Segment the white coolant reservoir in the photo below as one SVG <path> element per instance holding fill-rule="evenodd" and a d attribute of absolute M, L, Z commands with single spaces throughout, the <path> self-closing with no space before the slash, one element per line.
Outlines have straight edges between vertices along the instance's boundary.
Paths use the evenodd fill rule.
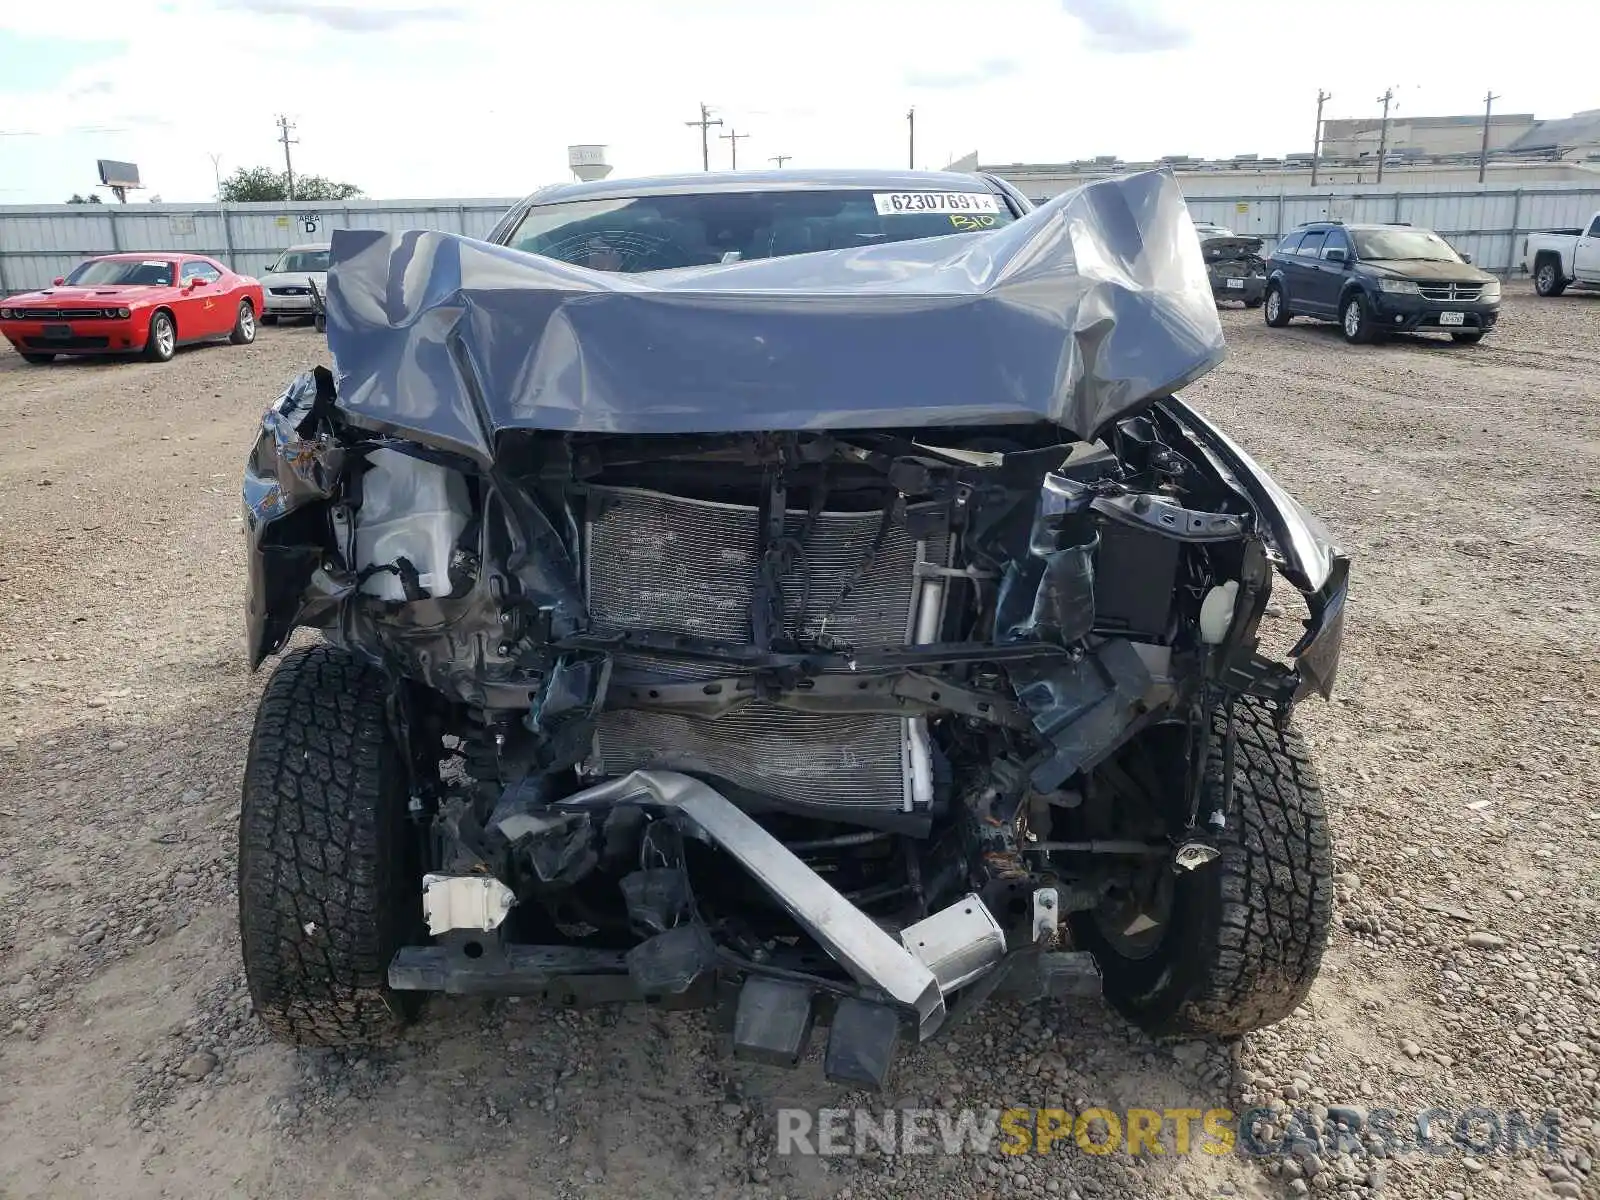
<path fill-rule="evenodd" d="M 1223 641 L 1232 623 L 1239 585 L 1237 581 L 1230 580 L 1209 590 L 1202 603 L 1199 620 L 1201 639 L 1205 644 L 1216 645 Z"/>
<path fill-rule="evenodd" d="M 358 571 L 367 575 L 360 587 L 361 592 L 388 600 L 407 600 L 400 570 L 403 559 L 417 572 L 419 588 L 429 596 L 447 595 L 450 591 L 449 564 L 454 547 L 470 519 L 470 499 L 464 478 L 456 471 L 390 449 L 378 449 L 367 455 L 370 468 L 361 478 L 361 504 L 355 515 L 355 546 Z"/>

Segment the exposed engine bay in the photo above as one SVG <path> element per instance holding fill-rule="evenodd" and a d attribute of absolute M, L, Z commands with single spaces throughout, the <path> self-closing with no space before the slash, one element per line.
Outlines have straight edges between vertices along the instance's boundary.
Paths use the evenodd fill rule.
<path fill-rule="evenodd" d="M 1048 951 L 1063 915 L 1101 907 L 1137 871 L 1189 869 L 1215 853 L 1206 838 L 1225 821 L 1225 794 L 1203 806 L 1200 773 L 1214 716 L 1248 693 L 1287 713 L 1303 694 L 1332 686 L 1344 560 L 1288 560 L 1304 531 L 1264 523 L 1228 446 L 1178 400 L 1159 403 L 1094 442 L 1059 442 L 1051 428 L 697 436 L 517 435 L 488 476 L 415 445 L 364 438 L 332 417 L 330 375 L 304 375 L 269 419 L 256 463 L 342 459 L 321 513 L 335 542 L 315 548 L 323 607 L 303 614 L 337 643 L 418 685 L 397 692 L 393 717 L 412 749 L 411 816 L 430 849 L 425 909 L 438 944 L 402 950 L 390 974 L 396 987 L 554 992 L 604 979 L 601 993 L 686 1002 L 727 966 L 839 998 L 885 987 L 874 967 L 851 968 L 821 926 L 833 892 L 885 930 L 911 931 L 981 897 L 985 919 L 954 935 L 954 994 L 1016 953 Z M 1254 637 L 1277 566 L 1320 572 L 1294 666 L 1261 658 Z M 781 862 L 794 896 L 752 887 L 739 854 L 752 839 Z M 1168 742 L 1184 770 L 1170 785 L 1118 752 L 1144 737 Z M 921 983 L 899 996 L 925 1035 L 940 1024 L 944 991 Z M 659 788 L 697 790 L 734 832 L 708 830 L 706 814 L 665 804 Z M 516 947 L 552 944 L 587 953 L 529 968 Z M 1137 838 L 1115 814 L 1146 808 Z"/>
<path fill-rule="evenodd" d="M 302 374 L 267 413 L 245 477 L 252 666 L 281 651 L 297 625 L 319 629 L 338 658 L 286 655 L 262 708 L 246 786 L 240 906 L 256 1004 L 293 1037 L 331 1038 L 299 1017 L 305 988 L 346 997 L 441 991 L 727 1008 L 738 1053 L 793 1065 L 816 1022 L 831 1025 L 824 1067 L 836 1081 L 880 1087 L 900 1041 L 927 1039 L 998 991 L 1033 997 L 1099 987 L 1149 1028 L 1247 1028 L 1274 1019 L 1308 987 L 1325 937 L 1328 852 L 1314 780 L 1287 726 L 1295 703 L 1334 684 L 1348 564 L 1318 523 L 1175 389 L 1221 358 L 1220 332 L 1191 229 L 1171 180 L 1151 175 L 1086 189 L 990 234 L 670 272 L 645 285 L 439 235 L 336 235 L 327 319 L 340 370 Z M 285 1001 L 273 990 L 306 960 L 298 925 L 278 919 L 282 822 L 305 822 L 295 780 L 308 769 L 357 780 L 336 803 L 369 806 L 394 921 L 364 919 L 388 966 L 381 981 L 339 966 L 296 976 Z M 1268 897 L 1246 868 L 1266 821 L 1295 832 L 1305 879 L 1269 915 L 1293 919 L 1245 993 L 1222 995 L 1218 929 Z M 1283 660 L 1262 653 L 1258 628 L 1278 576 L 1304 596 L 1304 633 Z M 315 725 L 284 741 L 306 699 L 373 758 L 328 756 Z M 1302 804 L 1309 819 L 1263 817 L 1263 805 Z M 968 334 L 954 345 L 939 332 L 954 317 Z"/>
<path fill-rule="evenodd" d="M 1202 252 L 1213 291 L 1218 299 L 1241 300 L 1253 306 L 1261 302 L 1265 292 L 1265 261 L 1262 255 L 1263 239 L 1252 236 L 1237 236 L 1226 231 L 1201 228 L 1200 232 Z"/>

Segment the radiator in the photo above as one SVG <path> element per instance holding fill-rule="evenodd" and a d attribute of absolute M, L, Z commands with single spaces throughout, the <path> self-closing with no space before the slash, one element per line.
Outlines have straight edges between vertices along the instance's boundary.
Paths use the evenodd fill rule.
<path fill-rule="evenodd" d="M 713 719 L 659 711 L 620 708 L 602 713 L 585 773 L 602 777 L 647 768 L 673 769 L 719 779 L 801 810 L 918 809 L 931 802 L 925 721 L 888 714 L 835 715 L 800 712 L 755 701 Z M 753 507 L 694 500 L 639 489 L 594 488 L 589 491 L 585 524 L 585 583 L 590 616 L 598 627 L 644 629 L 749 643 L 751 602 L 760 559 L 758 511 Z M 835 601 L 878 534 L 882 513 L 826 512 L 819 515 L 794 569 L 782 581 L 786 633 L 828 637 L 857 648 L 899 645 L 912 641 L 917 593 L 916 563 L 925 553 L 898 519 L 888 532 L 872 567 L 838 606 Z M 619 653 L 614 664 L 618 674 L 640 671 L 683 681 L 733 673 L 724 668 Z M 811 583 L 805 614 L 798 613 L 802 563 Z M 806 513 L 794 510 L 786 515 L 786 532 L 799 536 Z"/>

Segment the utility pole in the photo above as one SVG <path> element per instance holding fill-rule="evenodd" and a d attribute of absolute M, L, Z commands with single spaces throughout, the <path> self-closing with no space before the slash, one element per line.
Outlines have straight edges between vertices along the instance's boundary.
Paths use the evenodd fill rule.
<path fill-rule="evenodd" d="M 785 162 L 789 161 L 793 156 L 780 154 L 769 158 L 769 161 L 775 163 L 778 168 L 782 168 Z"/>
<path fill-rule="evenodd" d="M 280 140 L 284 146 L 287 186 L 287 199 L 292 202 L 295 197 L 290 146 L 298 143 L 298 139 L 291 139 L 289 134 L 296 127 L 286 116 L 280 115 L 277 119 L 277 123 L 280 129 Z"/>
<path fill-rule="evenodd" d="M 709 173 L 709 128 L 713 125 L 720 126 L 724 123 L 720 118 L 714 119 L 709 117 L 710 109 L 705 103 L 700 102 L 700 119 L 696 121 L 685 122 L 686 126 L 699 127 L 702 135 L 702 148 L 703 170 Z"/>
<path fill-rule="evenodd" d="M 737 170 L 737 141 L 752 136 L 747 133 L 742 134 L 737 132 L 730 125 L 728 133 L 718 135 L 722 140 L 730 140 L 731 169 Z"/>
<path fill-rule="evenodd" d="M 1322 115 L 1324 103 L 1333 97 L 1319 88 L 1317 99 L 1317 111 L 1311 168 L 1311 187 L 1316 188 L 1318 180 L 1318 171 L 1323 128 Z"/>
<path fill-rule="evenodd" d="M 1483 125 L 1478 183 L 1485 183 L 1486 167 L 1489 153 L 1490 121 L 1493 101 L 1502 98 L 1490 92 L 1485 97 L 1485 113 Z"/>
<path fill-rule="evenodd" d="M 214 170 L 214 177 L 216 188 L 215 195 L 220 204 L 220 161 L 222 156 L 219 153 L 207 152 L 207 156 L 212 161 Z"/>
<path fill-rule="evenodd" d="M 914 106 L 907 111 L 908 133 L 908 169 L 915 170 L 915 123 L 914 119 L 915 111 Z"/>
<path fill-rule="evenodd" d="M 1377 182 L 1382 183 L 1387 149 L 1387 140 L 1390 106 L 1394 97 L 1392 86 L 1377 100 L 1383 104 L 1383 113 L 1380 136 L 1380 143 L 1377 168 Z"/>

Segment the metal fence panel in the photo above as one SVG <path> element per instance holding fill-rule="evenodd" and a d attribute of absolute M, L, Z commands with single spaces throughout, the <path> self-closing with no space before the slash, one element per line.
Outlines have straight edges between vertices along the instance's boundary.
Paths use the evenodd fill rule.
<path fill-rule="evenodd" d="M 45 286 L 87 256 L 118 251 L 191 251 L 211 255 L 247 274 L 261 274 L 287 245 L 327 240 L 334 229 L 438 229 L 483 238 L 515 200 L 475 198 L 404 201 L 309 202 L 300 204 L 0 206 L 0 296 Z M 1425 190 L 1348 185 L 1319 190 L 1272 191 L 1259 187 L 1232 195 L 1198 193 L 1187 198 L 1194 217 L 1265 239 L 1269 249 L 1289 230 L 1306 221 L 1332 219 L 1354 222 L 1404 221 L 1437 230 L 1485 268 L 1506 273 L 1521 264 L 1523 235 L 1534 229 L 1582 226 L 1600 206 L 1600 186 L 1533 182 L 1519 188 L 1438 185 Z"/>
<path fill-rule="evenodd" d="M 122 251 L 185 251 L 210 255 L 247 274 L 261 274 L 289 244 L 326 241 L 334 229 L 363 228 L 397 232 L 421 227 L 484 237 L 515 200 L 477 198 L 427 201 L 391 201 L 309 202 L 300 204 L 176 205 L 109 205 L 0 206 L 0 296 L 42 287 L 71 270 L 84 256 Z"/>
<path fill-rule="evenodd" d="M 1545 184 L 1516 188 L 1473 189 L 1454 187 L 1423 191 L 1397 189 L 1390 191 L 1339 189 L 1314 193 L 1303 191 L 1264 195 L 1258 192 L 1230 196 L 1201 194 L 1186 198 L 1194 219 L 1222 225 L 1239 233 L 1262 237 L 1269 251 L 1285 233 L 1308 221 L 1336 219 L 1349 223 L 1401 221 L 1438 231 L 1483 268 L 1503 274 L 1514 272 L 1521 264 L 1524 236 L 1535 229 L 1583 226 L 1600 207 L 1600 187 Z"/>

